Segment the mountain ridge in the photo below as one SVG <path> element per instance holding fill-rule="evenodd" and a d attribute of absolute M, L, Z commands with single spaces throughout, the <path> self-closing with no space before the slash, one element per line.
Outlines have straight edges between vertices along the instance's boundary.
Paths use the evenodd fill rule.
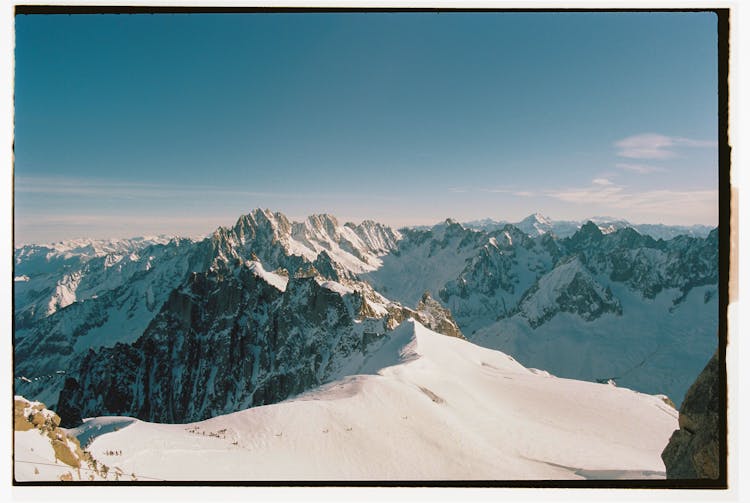
<path fill-rule="evenodd" d="M 706 237 L 713 228 L 717 227 L 702 224 L 684 225 L 653 224 L 645 223 L 636 224 L 623 219 L 605 216 L 595 216 L 578 220 L 554 220 L 536 212 L 517 222 L 488 218 L 464 222 L 464 225 L 470 228 L 488 231 L 499 229 L 508 224 L 514 225 L 531 236 L 552 232 L 559 237 L 569 237 L 589 221 L 596 224 L 602 232 L 609 233 L 619 229 L 632 228 L 644 235 L 648 235 L 656 239 L 670 239 L 680 235 L 688 235 L 694 237 Z"/>
<path fill-rule="evenodd" d="M 678 404 L 709 344 L 715 345 L 717 231 L 704 239 L 685 236 L 659 241 L 628 228 L 605 233 L 594 223 L 585 224 L 567 239 L 548 232 L 532 236 L 510 223 L 491 231 L 474 230 L 450 218 L 430 229 L 393 229 L 373 221 L 341 224 L 333 215 L 319 214 L 294 223 L 280 213 L 257 208 L 199 242 L 174 240 L 155 244 L 135 259 L 99 257 L 98 269 L 81 267 L 82 274 L 108 274 L 121 263 L 134 264 L 134 272 L 100 284 L 110 288 L 89 296 L 77 295 L 72 302 L 41 318 L 22 323 L 26 296 L 16 297 L 15 383 L 20 392 L 55 406 L 79 408 L 71 417 L 97 413 L 94 408 L 173 421 L 200 418 L 258 404 L 275 402 L 350 372 L 397 325 L 411 316 L 439 331 L 517 354 L 522 362 L 567 377 L 593 380 L 617 378 L 618 383 L 648 392 L 669 394 Z M 246 386 L 212 376 L 205 365 L 235 365 Z M 647 315 L 654 327 L 641 324 L 642 336 L 625 331 L 631 319 Z M 138 365 L 171 369 L 148 381 Z M 192 394 L 181 391 L 187 367 L 199 369 L 186 380 L 199 388 Z M 547 282 L 567 266 L 575 264 L 575 272 L 564 281 Z M 655 354 L 650 339 L 674 353 L 673 361 Z M 542 355 L 569 354 L 572 363 L 563 367 Z M 157 391 L 169 388 L 177 402 L 160 404 Z M 185 339 L 195 348 L 181 356 L 169 356 Z M 242 364 L 227 348 L 243 339 Z M 585 362 L 568 347 L 589 347 Z M 52 273 L 40 273 L 26 282 L 57 279 Z M 680 320 L 701 320 L 681 338 L 679 332 L 690 326 Z M 565 320 L 564 330 L 549 338 L 550 326 L 559 326 Z M 579 334 L 600 334 L 606 325 L 610 335 L 580 338 Z M 186 402 L 188 396 L 200 398 L 192 410 Z M 91 376 L 106 376 L 115 389 Z M 104 407 L 104 397 L 121 398 Z M 284 360 L 308 363 L 284 367 Z M 679 346 L 682 339 L 692 341 L 688 348 Z M 98 404 L 80 411 L 80 403 Z"/>
<path fill-rule="evenodd" d="M 110 467 L 109 480 L 124 474 L 130 480 L 375 480 L 431 480 L 652 479 L 665 477 L 660 451 L 677 425 L 677 411 L 660 398 L 609 385 L 563 379 L 521 365 L 508 355 L 431 331 L 413 319 L 406 319 L 390 334 L 385 344 L 372 352 L 361 373 L 333 381 L 280 402 L 184 424 L 158 424 L 125 417 L 95 417 L 70 430 L 98 463 Z M 16 433 L 16 448 L 25 459 L 38 459 L 47 452 L 29 432 Z M 35 474 L 32 465 L 16 465 L 17 475 L 26 482 L 57 476 L 57 472 L 43 463 Z M 107 470 L 98 475 L 108 477 Z"/>

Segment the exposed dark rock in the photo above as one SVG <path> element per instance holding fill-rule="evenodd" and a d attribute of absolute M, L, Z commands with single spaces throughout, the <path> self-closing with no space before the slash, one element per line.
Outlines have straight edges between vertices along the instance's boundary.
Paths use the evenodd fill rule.
<path fill-rule="evenodd" d="M 60 394 L 58 411 L 60 412 L 62 420 L 61 426 L 67 428 L 74 427 L 82 422 L 82 416 L 80 408 L 76 403 L 75 399 L 80 392 L 80 388 L 77 380 L 73 378 L 66 378 L 63 389 Z"/>
<path fill-rule="evenodd" d="M 668 479 L 716 479 L 720 476 L 721 460 L 720 438 L 721 430 L 719 371 L 718 351 L 711 359 L 688 391 L 679 412 L 679 429 L 674 432 L 661 456 L 665 464 Z"/>
<path fill-rule="evenodd" d="M 91 415 L 128 415 L 151 421 L 175 423 L 201 420 L 252 406 L 274 403 L 327 382 L 354 353 L 366 350 L 367 343 L 376 340 L 385 333 L 385 321 L 370 318 L 368 323 L 357 326 L 356 301 L 365 302 L 361 294 L 348 298 L 319 284 L 313 267 L 290 278 L 284 292 L 261 279 L 247 264 L 225 265 L 218 263 L 209 272 L 192 274 L 186 287 L 173 291 L 163 308 L 141 337 L 133 344 L 120 344 L 87 354 L 77 372 L 78 380 L 70 379 L 61 393 L 58 408 L 67 410 L 72 422 Z"/>
<path fill-rule="evenodd" d="M 431 297 L 429 292 L 425 292 L 416 307 L 417 314 L 416 319 L 432 330 L 445 335 L 464 339 L 464 336 L 452 316 L 450 310 L 445 308 L 438 302 Z"/>

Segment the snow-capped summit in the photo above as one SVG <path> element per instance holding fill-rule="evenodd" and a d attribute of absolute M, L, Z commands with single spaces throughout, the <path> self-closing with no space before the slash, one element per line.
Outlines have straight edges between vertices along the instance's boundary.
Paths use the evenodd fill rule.
<path fill-rule="evenodd" d="M 612 292 L 599 284 L 577 256 L 573 257 L 561 263 L 551 271 L 540 278 L 526 293 L 519 303 L 517 308 L 519 313 L 528 320 L 530 327 L 536 328 L 559 313 L 566 312 L 578 315 L 584 320 L 589 321 L 596 319 L 606 313 L 622 314 L 622 307 L 617 299 L 613 297 Z"/>
<path fill-rule="evenodd" d="M 321 252 L 326 252 L 331 259 L 350 273 L 357 273 L 371 270 L 379 265 L 379 257 L 394 249 L 401 236 L 398 232 L 386 226 L 369 221 L 356 225 L 351 223 L 341 224 L 334 216 L 326 214 L 311 215 L 301 222 L 293 222 L 281 213 L 257 209 L 241 217 L 233 228 L 220 228 L 214 234 L 214 238 L 226 244 L 233 254 L 240 256 L 253 252 L 269 267 L 288 267 L 284 257 L 294 256 L 309 262 L 314 262 Z"/>
<path fill-rule="evenodd" d="M 514 225 L 530 236 L 545 234 L 550 231 L 553 227 L 552 221 L 538 212 L 530 215 Z"/>
<path fill-rule="evenodd" d="M 632 228 L 644 235 L 648 235 L 656 239 L 668 240 L 680 235 L 687 235 L 693 237 L 705 238 L 714 227 L 703 225 L 694 225 L 690 226 L 680 225 L 648 224 L 634 224 L 625 220 L 604 216 L 597 216 L 577 221 L 553 220 L 538 212 L 532 214 L 520 221 L 512 224 L 521 229 L 532 237 L 550 232 L 559 238 L 569 237 L 576 233 L 586 222 L 590 221 L 596 224 L 602 233 L 608 234 L 620 229 Z M 464 223 L 468 228 L 492 231 L 500 229 L 510 222 L 503 220 L 494 220 L 489 218 Z"/>

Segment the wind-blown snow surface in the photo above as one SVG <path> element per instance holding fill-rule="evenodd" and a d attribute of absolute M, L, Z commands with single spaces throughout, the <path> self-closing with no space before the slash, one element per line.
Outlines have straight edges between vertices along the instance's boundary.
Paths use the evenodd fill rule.
<path fill-rule="evenodd" d="M 506 354 L 480 347 L 463 340 L 434 333 L 411 319 L 399 326 L 364 366 L 374 373 L 345 378 L 286 401 L 189 424 L 156 424 L 135 420 L 115 432 L 112 418 L 89 418 L 79 432 L 90 442 L 88 449 L 98 461 L 145 480 L 301 480 L 384 480 L 475 479 L 494 480 L 604 478 L 662 478 L 665 470 L 659 454 L 677 426 L 677 412 L 659 398 L 608 385 L 557 378 L 543 372 L 526 369 Z"/>

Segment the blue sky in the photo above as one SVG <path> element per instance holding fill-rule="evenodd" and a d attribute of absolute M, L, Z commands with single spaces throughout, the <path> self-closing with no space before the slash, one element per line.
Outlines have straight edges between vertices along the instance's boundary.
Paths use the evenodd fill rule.
<path fill-rule="evenodd" d="M 641 223 L 717 224 L 717 144 L 716 16 L 708 13 L 399 13 L 309 14 L 16 16 L 15 141 L 15 234 L 17 243 L 50 241 L 80 236 L 109 237 L 159 233 L 204 234 L 260 205 L 297 218 L 324 211 L 355 222 L 369 217 L 396 226 L 434 223 L 445 218 L 518 220 L 537 210 L 557 220 L 609 215 Z"/>

